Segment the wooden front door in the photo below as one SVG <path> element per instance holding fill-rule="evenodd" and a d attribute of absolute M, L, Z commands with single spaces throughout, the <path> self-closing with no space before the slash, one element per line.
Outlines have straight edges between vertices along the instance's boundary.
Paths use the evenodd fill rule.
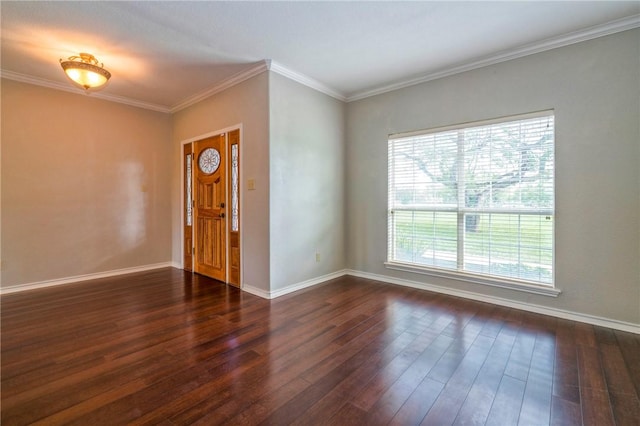
<path fill-rule="evenodd" d="M 226 282 L 226 211 L 225 207 L 226 197 L 226 172 L 225 168 L 226 150 L 226 139 L 224 134 L 194 142 L 194 202 L 195 248 L 194 271 L 221 281 Z"/>

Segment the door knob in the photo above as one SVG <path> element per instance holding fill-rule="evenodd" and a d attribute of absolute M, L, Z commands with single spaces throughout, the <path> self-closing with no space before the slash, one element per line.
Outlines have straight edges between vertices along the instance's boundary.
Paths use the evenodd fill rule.
<path fill-rule="evenodd" d="M 220 213 L 219 217 L 222 218 L 226 217 L 225 216 L 225 214 L 224 213 Z"/>

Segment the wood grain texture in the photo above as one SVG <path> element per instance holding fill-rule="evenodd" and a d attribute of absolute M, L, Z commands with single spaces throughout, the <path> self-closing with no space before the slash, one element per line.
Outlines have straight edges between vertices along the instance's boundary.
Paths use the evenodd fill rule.
<path fill-rule="evenodd" d="M 486 425 L 639 425 L 640 336 L 443 295 L 347 276 L 270 301 L 259 298 L 205 277 L 170 268 L 149 272 L 6 295 L 1 298 L 1 420 L 3 425 L 57 424 L 98 425 L 259 425 Z"/>

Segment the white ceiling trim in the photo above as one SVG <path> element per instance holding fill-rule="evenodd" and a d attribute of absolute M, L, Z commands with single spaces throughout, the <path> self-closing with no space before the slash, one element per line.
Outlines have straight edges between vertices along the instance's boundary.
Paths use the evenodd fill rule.
<path fill-rule="evenodd" d="M 415 78 L 383 86 L 346 96 L 338 91 L 310 77 L 292 70 L 281 64 L 269 59 L 263 60 L 216 85 L 189 97 L 171 107 L 136 100 L 129 98 L 98 92 L 91 93 L 90 96 L 97 98 L 164 113 L 174 113 L 197 103 L 213 95 L 249 79 L 265 71 L 270 70 L 327 95 L 344 102 L 351 102 L 445 77 L 511 60 L 557 48 L 640 27 L 640 14 L 632 16 L 549 39 L 523 46 L 513 50 L 506 51 L 477 60 L 473 62 L 431 73 Z M 0 77 L 77 94 L 82 94 L 79 90 L 71 85 L 0 69 Z"/>
<path fill-rule="evenodd" d="M 213 95 L 245 81 L 269 69 L 269 60 L 264 60 L 259 62 L 255 65 L 234 75 L 218 84 L 209 88 L 204 91 L 191 96 L 185 99 L 171 108 L 171 114 L 193 105 Z"/>
<path fill-rule="evenodd" d="M 351 102 L 403 88 L 484 67 L 542 52 L 569 45 L 593 39 L 640 27 L 640 14 L 605 23 L 582 30 L 523 46 L 519 48 L 503 52 L 466 64 L 432 73 L 412 79 L 357 93 L 347 97 L 345 102 Z"/>
<path fill-rule="evenodd" d="M 119 103 L 164 113 L 170 113 L 171 109 L 166 106 L 144 102 L 124 97 L 97 92 L 86 93 L 68 83 L 68 84 L 53 81 L 5 70 L 0 70 L 0 77 L 12 80 L 35 85 L 63 91 L 81 95 L 89 96 L 100 99 Z"/>
<path fill-rule="evenodd" d="M 309 87 L 343 102 L 347 101 L 347 97 L 328 86 L 312 78 L 292 70 L 279 63 L 272 60 L 267 60 L 270 70 L 288 78 L 299 83 Z"/>

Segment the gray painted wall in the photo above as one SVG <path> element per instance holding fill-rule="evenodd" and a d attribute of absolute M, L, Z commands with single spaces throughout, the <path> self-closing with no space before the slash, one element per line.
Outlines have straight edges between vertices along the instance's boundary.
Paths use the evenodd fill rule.
<path fill-rule="evenodd" d="M 182 141 L 188 140 L 229 127 L 241 124 L 241 158 L 240 171 L 241 186 L 242 274 L 241 279 L 242 283 L 269 292 L 269 149 L 268 130 L 269 122 L 268 73 L 264 72 L 173 115 L 173 133 L 172 202 L 173 261 L 178 264 L 182 264 L 181 244 L 182 240 L 181 210 L 182 206 L 181 189 Z M 255 180 L 255 190 L 248 191 L 247 184 L 248 179 Z"/>
<path fill-rule="evenodd" d="M 271 71 L 269 75 L 270 145 L 269 159 L 270 165 L 270 251 L 271 291 L 323 276 L 345 268 L 345 241 L 344 166 L 345 104 L 341 102 Z M 320 260 L 316 262 L 316 252 L 320 253 Z"/>
<path fill-rule="evenodd" d="M 640 30 L 632 30 L 429 82 L 347 104 L 347 241 L 348 267 L 355 270 L 431 284 L 627 322 L 640 324 Z M 556 117 L 556 286 L 563 291 L 559 298 L 554 298 L 386 269 L 383 264 L 386 258 L 387 230 L 386 218 L 387 190 L 387 134 L 499 117 L 554 108 Z"/>

